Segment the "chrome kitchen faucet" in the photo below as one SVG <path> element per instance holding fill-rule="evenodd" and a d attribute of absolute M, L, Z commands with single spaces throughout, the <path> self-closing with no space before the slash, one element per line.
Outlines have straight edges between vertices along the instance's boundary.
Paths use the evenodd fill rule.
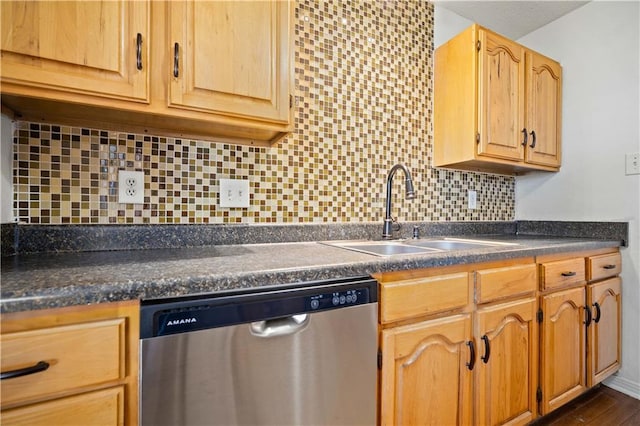
<path fill-rule="evenodd" d="M 415 194 L 410 171 L 405 165 L 398 163 L 392 167 L 388 174 L 387 181 L 386 207 L 382 238 L 385 239 L 392 239 L 392 225 L 395 220 L 391 216 L 392 181 L 394 176 L 398 169 L 402 169 L 405 177 L 405 197 L 408 199 L 415 199 Z"/>

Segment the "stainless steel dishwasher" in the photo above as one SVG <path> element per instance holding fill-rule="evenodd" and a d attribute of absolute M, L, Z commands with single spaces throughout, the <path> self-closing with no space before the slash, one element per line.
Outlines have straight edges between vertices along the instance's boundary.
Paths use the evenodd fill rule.
<path fill-rule="evenodd" d="M 374 425 L 376 420 L 377 348 L 377 282 L 369 277 L 306 283 L 287 288 L 244 292 L 216 297 L 147 301 L 141 303 L 141 346 L 140 419 L 142 425 Z"/>

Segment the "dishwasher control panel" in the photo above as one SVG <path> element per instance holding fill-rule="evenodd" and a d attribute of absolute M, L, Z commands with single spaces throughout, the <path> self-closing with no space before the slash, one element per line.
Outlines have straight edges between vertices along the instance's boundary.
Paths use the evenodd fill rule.
<path fill-rule="evenodd" d="M 368 295 L 368 289 L 365 288 L 361 289 L 356 289 L 329 293 L 316 295 L 309 297 L 309 306 L 310 310 L 314 311 L 332 308 L 341 306 L 368 303 L 369 300 Z"/>
<path fill-rule="evenodd" d="M 311 313 L 377 302 L 377 281 L 367 277 L 359 279 L 342 280 L 305 287 L 299 287 L 282 290 L 258 291 L 222 296 L 173 301 L 168 303 L 155 301 L 143 302 L 141 309 L 141 323 L 140 338 L 146 338 L 195 331 L 205 329 L 286 317 L 306 313 Z"/>

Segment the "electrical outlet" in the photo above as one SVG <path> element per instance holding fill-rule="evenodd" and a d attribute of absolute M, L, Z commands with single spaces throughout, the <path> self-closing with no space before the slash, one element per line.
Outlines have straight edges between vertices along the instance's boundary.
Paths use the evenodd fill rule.
<path fill-rule="evenodd" d="M 120 170 L 118 177 L 119 184 L 118 197 L 118 202 L 122 204 L 144 204 L 144 172 L 134 171 L 128 171 Z"/>
<path fill-rule="evenodd" d="M 640 153 L 631 153 L 625 155 L 626 163 L 626 168 L 625 166 L 626 175 L 640 174 Z"/>
<path fill-rule="evenodd" d="M 477 207 L 477 192 L 474 190 L 468 190 L 468 209 L 476 209 Z"/>
<path fill-rule="evenodd" d="M 249 180 L 231 179 L 220 179 L 220 188 L 219 203 L 220 207 L 230 207 L 249 208 Z"/>

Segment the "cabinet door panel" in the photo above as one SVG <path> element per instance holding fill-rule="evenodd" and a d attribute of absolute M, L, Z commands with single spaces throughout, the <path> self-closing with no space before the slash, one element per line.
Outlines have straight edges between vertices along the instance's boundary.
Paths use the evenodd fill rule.
<path fill-rule="evenodd" d="M 586 376 L 585 355 L 586 351 L 584 317 L 585 289 L 581 287 L 547 295 L 542 298 L 542 306 L 544 317 L 541 332 L 541 360 L 542 378 L 541 383 L 543 398 L 541 406 L 541 414 L 546 414 L 577 396 L 586 389 Z"/>
<path fill-rule="evenodd" d="M 169 4 L 169 29 L 172 57 L 176 42 L 179 46 L 177 75 L 173 75 L 169 85 L 169 106 L 176 107 L 284 122 L 289 119 L 289 89 L 290 76 L 289 48 L 291 3 L 286 1 L 236 2 L 174 1 Z"/>
<path fill-rule="evenodd" d="M 589 336 L 588 383 L 590 387 L 596 385 L 619 369 L 621 357 L 621 282 L 620 278 L 614 278 L 606 281 L 588 286 L 588 302 L 594 313 L 594 319 L 598 319 L 598 322 L 593 321 L 589 329 Z"/>
<path fill-rule="evenodd" d="M 15 83 L 33 88 L 43 88 L 138 101 L 148 101 L 148 66 L 149 6 L 147 1 L 93 1 L 89 2 L 3 1 L 1 5 L 2 19 L 2 83 Z M 137 33 L 142 37 L 141 52 L 142 69 L 137 68 Z M 32 95 L 41 93 L 36 91 Z"/>
<path fill-rule="evenodd" d="M 386 425 L 417 424 L 446 425 L 456 425 L 469 424 L 471 420 L 471 371 L 465 366 L 469 359 L 469 350 L 466 342 L 471 341 L 471 318 L 466 314 L 384 330 L 382 336 L 383 365 L 381 376 L 381 424 Z"/>
<path fill-rule="evenodd" d="M 533 52 L 527 52 L 527 116 L 527 128 L 530 133 L 526 151 L 526 162 L 555 167 L 560 166 L 561 110 L 561 69 L 559 64 Z"/>
<path fill-rule="evenodd" d="M 4 411 L 1 415 L 2 424 L 6 426 L 40 426 L 63 425 L 81 425 L 86 426 L 97 425 L 124 425 L 124 385 L 112 388 L 86 393 L 74 396 Z"/>
<path fill-rule="evenodd" d="M 536 416 L 537 351 L 536 302 L 535 298 L 531 298 L 479 310 L 477 316 L 478 331 L 476 335 L 478 343 L 479 360 L 477 365 L 478 385 L 476 392 L 476 410 L 477 422 L 484 425 L 513 424 L 527 424 Z M 487 356 L 486 347 L 489 347 L 489 357 L 486 362 L 479 357 Z"/>
<path fill-rule="evenodd" d="M 479 35 L 481 46 L 479 73 L 479 93 L 478 100 L 480 104 L 478 117 L 480 133 L 480 142 L 478 146 L 478 154 L 520 161 L 524 160 L 524 149 L 522 145 L 523 136 L 521 131 L 524 127 L 525 101 L 525 62 L 524 49 L 516 43 L 493 34 L 480 30 Z"/>

